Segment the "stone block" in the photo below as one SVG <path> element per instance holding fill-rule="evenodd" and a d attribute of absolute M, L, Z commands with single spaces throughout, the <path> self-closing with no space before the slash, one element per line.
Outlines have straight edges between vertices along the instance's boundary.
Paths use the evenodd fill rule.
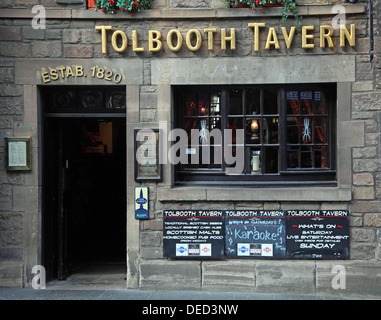
<path fill-rule="evenodd" d="M 171 0 L 171 7 L 174 8 L 210 8 L 211 6 L 211 0 Z"/>
<path fill-rule="evenodd" d="M 24 27 L 23 30 L 23 37 L 24 39 L 33 40 L 44 40 L 45 38 L 45 30 L 43 29 L 34 29 L 31 27 Z"/>
<path fill-rule="evenodd" d="M 38 212 L 38 203 L 39 205 L 38 196 L 38 187 L 26 186 L 14 186 L 13 189 L 13 211 L 22 212 Z"/>
<path fill-rule="evenodd" d="M 13 42 L 2 42 L 0 46 L 0 56 L 3 57 L 27 58 L 29 58 L 31 53 L 31 46 L 29 43 Z"/>
<path fill-rule="evenodd" d="M 142 261 L 140 264 L 140 289 L 169 290 L 201 290 L 201 261 L 180 261 L 166 260 L 160 261 L 156 260 L 154 261 Z"/>
<path fill-rule="evenodd" d="M 61 42 L 59 41 L 37 41 L 32 43 L 32 56 L 37 58 L 41 58 L 45 57 L 50 58 L 60 58 L 62 55 L 62 49 Z"/>
<path fill-rule="evenodd" d="M 363 173 L 361 174 L 354 174 L 353 179 L 353 184 L 356 185 L 374 185 L 374 179 L 372 174 L 370 173 Z"/>
<path fill-rule="evenodd" d="M 3 67 L 5 68 L 0 68 L 0 83 L 7 83 L 7 84 L 15 82 L 14 81 L 14 79 L 13 68 L 7 68 Z"/>
<path fill-rule="evenodd" d="M 202 264 L 202 290 L 221 291 L 238 291 L 249 292 L 255 290 L 255 261 L 229 260 L 223 261 L 204 261 Z"/>
<path fill-rule="evenodd" d="M 81 30 L 77 29 L 70 29 L 66 30 L 63 30 L 63 43 L 80 43 L 82 35 L 81 34 Z"/>
<path fill-rule="evenodd" d="M 350 236 L 351 241 L 356 242 L 362 242 L 371 243 L 375 241 L 375 233 L 373 229 L 363 228 L 351 228 L 350 231 Z"/>
<path fill-rule="evenodd" d="M 0 41 L 4 40 L 9 41 L 21 41 L 21 28 L 12 26 L 13 27 L 7 27 L 4 26 L 0 27 Z"/>
<path fill-rule="evenodd" d="M 0 265 L 0 287 L 17 287 L 21 288 L 23 285 L 22 281 L 23 277 L 22 278 L 23 270 L 23 264 L 20 262 L 1 262 Z"/>
<path fill-rule="evenodd" d="M 94 54 L 94 48 L 91 46 L 65 46 L 64 49 L 64 57 L 67 58 L 92 58 Z"/>
<path fill-rule="evenodd" d="M 353 199 L 358 200 L 371 200 L 375 198 L 375 194 L 374 189 L 373 187 L 355 187 L 353 190 Z"/>
<path fill-rule="evenodd" d="M 367 227 L 381 227 L 381 213 L 371 213 L 372 214 L 365 214 L 364 217 L 364 226 Z M 380 207 L 380 212 L 381 212 L 381 208 Z"/>
<path fill-rule="evenodd" d="M 256 261 L 256 290 L 260 292 L 274 292 L 279 293 L 302 294 L 315 294 L 315 263 L 303 261 L 303 264 L 299 261 Z"/>
<path fill-rule="evenodd" d="M 141 232 L 140 238 L 141 236 L 141 243 L 140 243 L 142 247 L 160 247 L 162 243 L 162 240 L 163 236 L 161 231 L 148 231 L 144 232 Z"/>
<path fill-rule="evenodd" d="M 342 261 L 329 262 L 325 261 L 318 261 L 316 264 L 316 295 L 325 295 L 361 297 L 380 298 L 381 296 L 381 265 L 378 263 L 370 262 L 360 263 L 362 262 Z M 334 289 L 331 282 L 343 284 L 345 283 L 345 289 Z M 336 270 L 331 271 L 335 265 L 339 265 L 343 267 L 340 271 Z M 344 283 L 340 282 L 339 276 L 344 275 Z"/>

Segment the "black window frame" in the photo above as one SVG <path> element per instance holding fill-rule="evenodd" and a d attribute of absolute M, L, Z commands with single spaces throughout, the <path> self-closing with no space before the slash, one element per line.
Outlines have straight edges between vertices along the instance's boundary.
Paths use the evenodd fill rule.
<path fill-rule="evenodd" d="M 224 186 L 232 185 L 262 187 L 272 187 L 289 185 L 302 186 L 337 186 L 336 158 L 337 150 L 336 144 L 337 110 L 337 83 L 313 83 L 311 84 L 276 84 L 254 85 L 184 85 L 172 86 L 173 101 L 172 105 L 173 117 L 173 128 L 185 128 L 185 94 L 196 92 L 204 92 L 221 91 L 221 129 L 227 128 L 228 114 L 228 92 L 233 89 L 242 90 L 254 89 L 263 91 L 275 89 L 277 93 L 278 113 L 269 116 L 279 117 L 279 135 L 277 144 L 279 145 L 278 160 L 278 173 L 249 174 L 231 175 L 226 175 L 226 165 L 223 158 L 221 169 L 206 168 L 200 169 L 189 169 L 180 164 L 175 165 L 174 172 L 174 185 L 219 185 L 223 182 Z M 287 128 L 286 124 L 287 118 L 287 104 L 286 97 L 287 91 L 323 91 L 326 95 L 327 121 L 327 162 L 330 168 L 287 168 Z M 260 113 L 257 117 L 262 119 L 264 115 Z M 263 98 L 261 98 L 261 109 L 263 104 Z M 243 114 L 243 119 L 248 115 Z M 245 153 L 247 148 L 245 142 Z"/>

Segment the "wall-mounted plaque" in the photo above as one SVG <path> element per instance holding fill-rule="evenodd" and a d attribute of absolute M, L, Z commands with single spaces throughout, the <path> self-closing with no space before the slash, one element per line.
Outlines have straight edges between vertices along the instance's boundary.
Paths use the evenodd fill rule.
<path fill-rule="evenodd" d="M 224 257 L 224 222 L 222 210 L 165 210 L 163 213 L 163 245 L 164 257 L 181 258 L 220 258 Z"/>
<path fill-rule="evenodd" d="M 135 129 L 134 133 L 135 141 L 135 180 L 138 181 L 148 181 L 146 180 L 160 181 L 162 177 L 162 167 L 159 161 L 159 129 L 149 130 L 151 129 Z"/>
<path fill-rule="evenodd" d="M 31 137 L 9 137 L 5 139 L 5 150 L 6 158 L 5 164 L 7 170 L 15 170 L 13 171 L 21 170 L 25 171 L 32 170 L 31 150 Z"/>
<path fill-rule="evenodd" d="M 149 188 L 145 186 L 144 187 L 138 186 L 139 187 L 135 187 L 135 218 L 138 219 L 149 219 Z"/>
<path fill-rule="evenodd" d="M 349 216 L 348 211 L 344 210 L 288 210 L 286 213 L 286 230 L 287 258 L 314 259 L 349 259 Z"/>
<path fill-rule="evenodd" d="M 226 256 L 232 258 L 284 258 L 286 253 L 285 232 L 285 219 L 283 211 L 273 210 L 225 210 L 225 246 Z"/>

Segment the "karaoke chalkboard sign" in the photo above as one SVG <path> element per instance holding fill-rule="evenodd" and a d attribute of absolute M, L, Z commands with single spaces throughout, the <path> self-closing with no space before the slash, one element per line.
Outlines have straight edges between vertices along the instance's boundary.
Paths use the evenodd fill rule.
<path fill-rule="evenodd" d="M 259 210 L 225 210 L 225 252 L 227 257 L 234 258 L 284 258 L 286 253 L 285 232 L 285 219 L 283 211 Z"/>
<path fill-rule="evenodd" d="M 349 216 L 348 211 L 344 210 L 288 210 L 286 213 L 286 230 L 287 258 L 316 259 L 349 259 Z"/>
<path fill-rule="evenodd" d="M 224 222 L 222 210 L 163 210 L 163 249 L 164 257 L 181 258 L 219 258 L 224 257 Z"/>

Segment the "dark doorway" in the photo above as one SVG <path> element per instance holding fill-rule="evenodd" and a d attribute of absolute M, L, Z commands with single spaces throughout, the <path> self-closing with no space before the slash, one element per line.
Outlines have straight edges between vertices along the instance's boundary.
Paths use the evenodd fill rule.
<path fill-rule="evenodd" d="M 115 264 L 126 264 L 126 126 L 124 117 L 113 117 L 110 113 L 103 117 L 99 114 L 84 115 L 78 114 L 49 114 L 45 119 L 43 137 L 44 145 L 43 192 L 44 197 L 43 220 L 43 247 L 42 253 L 48 280 L 58 279 L 62 280 L 74 273 L 79 272 L 90 265 Z"/>

